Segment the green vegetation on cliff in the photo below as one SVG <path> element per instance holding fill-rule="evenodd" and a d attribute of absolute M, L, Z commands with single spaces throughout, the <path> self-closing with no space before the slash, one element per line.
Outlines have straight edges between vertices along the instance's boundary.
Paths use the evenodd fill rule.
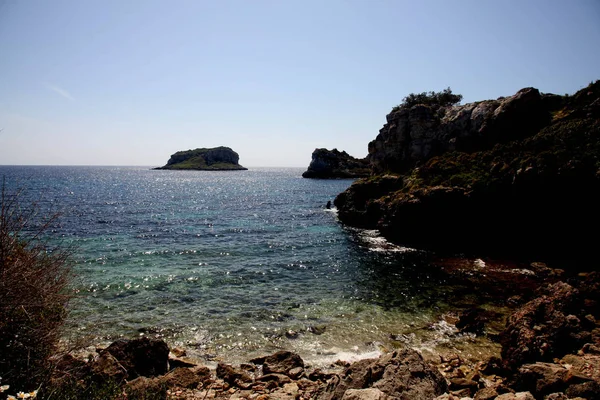
<path fill-rule="evenodd" d="M 239 159 L 239 155 L 230 148 L 221 146 L 214 148 L 198 148 L 194 150 L 180 151 L 173 154 L 170 158 L 165 166 L 155 169 L 176 170 L 211 170 L 215 171 L 230 170 L 245 170 L 247 169 L 238 164 Z"/>

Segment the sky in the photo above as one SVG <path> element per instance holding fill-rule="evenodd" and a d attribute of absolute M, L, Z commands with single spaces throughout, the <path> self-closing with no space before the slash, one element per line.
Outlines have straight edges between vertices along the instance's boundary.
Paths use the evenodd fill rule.
<path fill-rule="evenodd" d="M 449 88 L 464 96 L 463 103 L 511 95 L 523 87 L 533 86 L 546 93 L 571 94 L 600 78 L 600 0 L 507 0 L 503 1 L 437 0 L 234 0 L 0 0 L 0 165 L 117 165 L 162 166 L 175 151 L 204 147 L 229 146 L 239 153 L 242 166 L 308 167 L 314 148 L 337 148 L 357 157 L 366 157 L 368 143 L 375 138 L 385 121 L 385 115 L 408 94 Z"/>

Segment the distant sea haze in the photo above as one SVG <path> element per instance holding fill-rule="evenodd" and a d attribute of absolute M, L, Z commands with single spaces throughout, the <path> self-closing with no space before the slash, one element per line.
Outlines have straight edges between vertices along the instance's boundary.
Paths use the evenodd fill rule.
<path fill-rule="evenodd" d="M 0 167 L 0 175 L 6 178 L 7 190 L 25 189 L 24 202 L 37 200 L 44 213 L 58 212 L 62 215 L 50 233 L 52 242 L 75 246 L 76 278 L 72 286 L 75 294 L 65 339 L 85 338 L 98 345 L 120 337 L 159 336 L 174 346 L 185 346 L 191 353 L 209 360 L 242 361 L 280 349 L 294 350 L 313 365 L 326 364 L 341 358 L 351 359 L 377 353 L 383 348 L 392 348 L 400 336 L 410 346 L 429 351 L 439 345 L 463 347 L 465 339 L 451 335 L 452 328 L 441 319 L 444 312 L 450 310 L 454 292 L 460 288 L 448 287 L 428 269 L 423 254 L 387 244 L 376 232 L 344 228 L 337 220 L 336 212 L 324 206 L 350 185 L 353 180 L 314 180 L 301 178 L 302 168 L 265 168 L 227 172 L 183 171 L 159 171 L 136 167 Z"/>

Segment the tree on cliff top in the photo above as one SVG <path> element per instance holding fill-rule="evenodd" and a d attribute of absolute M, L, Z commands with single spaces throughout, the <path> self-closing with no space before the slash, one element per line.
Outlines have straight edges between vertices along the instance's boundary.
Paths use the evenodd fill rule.
<path fill-rule="evenodd" d="M 461 102 L 463 97 L 462 95 L 452 93 L 451 87 L 449 87 L 440 92 L 436 92 L 432 91 L 428 92 L 423 92 L 418 94 L 412 93 L 406 96 L 401 103 L 393 108 L 392 112 L 396 111 L 402 108 L 408 109 L 415 105 L 420 104 L 432 106 L 449 106 L 457 104 Z"/>

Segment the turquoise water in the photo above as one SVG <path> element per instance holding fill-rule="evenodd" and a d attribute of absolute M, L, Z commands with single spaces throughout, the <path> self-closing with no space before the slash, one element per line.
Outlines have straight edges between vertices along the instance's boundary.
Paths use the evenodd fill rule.
<path fill-rule="evenodd" d="M 351 184 L 351 180 L 302 180 L 301 169 L 257 169 L 229 172 L 179 171 L 154 171 L 147 168 L 83 167 L 4 167 L 0 169 L 9 189 L 24 188 L 27 198 L 38 201 L 42 210 L 62 213 L 51 233 L 53 239 L 75 247 L 75 296 L 64 339 L 85 338 L 97 345 L 120 337 L 155 336 L 164 338 L 173 346 L 185 346 L 193 355 L 210 360 L 223 359 L 233 362 L 279 349 L 295 350 L 308 360 L 317 363 L 375 353 L 382 348 L 404 345 L 423 348 L 460 346 L 464 338 L 453 336 L 453 329 L 440 318 L 453 307 L 453 290 L 429 268 L 425 254 L 391 246 L 372 232 L 343 228 L 334 212 L 323 206 Z"/>

